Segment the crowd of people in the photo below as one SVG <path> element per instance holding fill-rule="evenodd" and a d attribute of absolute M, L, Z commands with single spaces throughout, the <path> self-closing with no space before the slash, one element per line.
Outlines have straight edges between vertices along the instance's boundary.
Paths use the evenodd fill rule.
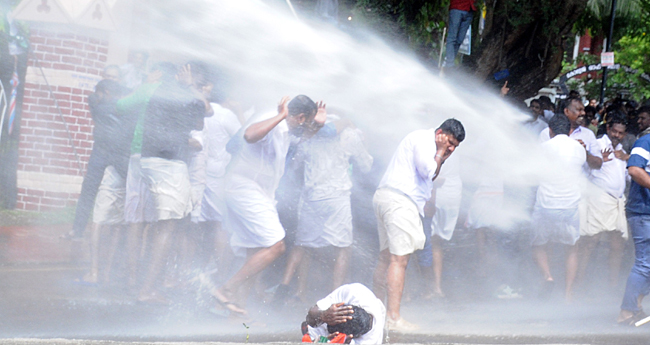
<path fill-rule="evenodd" d="M 198 279 L 206 283 L 217 306 L 234 317 L 249 317 L 247 302 L 252 289 L 258 289 L 260 273 L 288 252 L 283 276 L 278 278 L 272 302 L 281 306 L 293 300 L 308 302 L 310 258 L 324 247 L 334 256 L 329 295 L 309 311 L 302 333 L 314 337 L 338 335 L 335 325 L 362 318 L 351 331 L 360 343 L 378 343 L 377 329 L 406 332 L 419 328 L 400 314 L 410 255 L 416 253 L 426 281 L 425 299 L 443 298 L 443 243 L 450 241 L 459 222 L 463 185 L 459 160 L 453 153 L 466 137 L 462 122 L 449 118 L 433 129 L 415 130 L 399 143 L 373 195 L 372 206 L 376 217 L 379 252 L 370 289 L 360 284 L 347 285 L 353 243 L 352 188 L 351 170 L 366 174 L 373 166 L 373 159 L 365 146 L 364 135 L 348 118 L 328 113 L 326 104 L 303 95 L 281 98 L 275 112 L 259 112 L 241 102 L 222 85 L 221 75 L 204 62 L 192 61 L 180 66 L 167 62 L 154 63 L 145 74 L 146 54 L 136 51 L 127 66 L 108 66 L 88 101 L 94 122 L 94 142 L 70 237 L 83 237 L 91 214 L 91 269 L 78 282 L 88 284 L 109 282 L 116 252 L 124 252 L 127 290 L 141 303 L 166 305 L 170 302 L 161 287 Z M 549 243 L 566 245 L 565 300 L 573 300 L 575 282 L 584 279 L 590 256 L 603 236 L 608 238 L 610 286 L 618 284 L 629 223 L 637 251 L 637 260 L 628 281 L 619 321 L 630 325 L 646 317 L 641 308 L 641 298 L 650 292 L 645 223 L 650 214 L 650 178 L 645 169 L 650 159 L 650 107 L 616 101 L 601 108 L 585 104 L 579 95 L 572 94 L 557 107 L 545 95 L 531 101 L 522 127 L 538 138 L 544 158 L 556 163 L 535 187 L 517 191 L 517 200 L 524 204 L 529 253 L 541 271 L 539 297 L 548 297 L 554 288 L 556 274 L 549 263 Z M 473 196 L 465 227 L 474 230 L 482 262 L 489 263 L 488 239 L 499 233 L 504 201 L 504 180 L 484 177 Z M 276 192 L 283 176 L 288 174 L 301 181 L 293 245 L 285 245 L 285 229 L 276 205 Z M 506 283 L 499 287 L 510 298 L 522 297 Z M 242 266 L 233 271 L 233 257 L 245 257 Z"/>

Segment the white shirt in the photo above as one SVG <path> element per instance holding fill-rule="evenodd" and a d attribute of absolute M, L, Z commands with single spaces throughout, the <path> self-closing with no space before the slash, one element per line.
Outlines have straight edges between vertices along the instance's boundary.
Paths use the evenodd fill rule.
<path fill-rule="evenodd" d="M 622 198 L 624 193 L 626 184 L 627 162 L 616 158 L 613 151 L 623 150 L 621 142 L 614 149 L 612 146 L 612 142 L 606 134 L 597 140 L 601 151 L 608 148 L 613 152 L 608 156 L 612 160 L 603 163 L 601 169 L 591 171 L 590 180 L 609 194 L 617 198 Z"/>
<path fill-rule="evenodd" d="M 371 330 L 367 333 L 351 341 L 355 344 L 381 344 L 383 340 L 383 331 L 386 315 L 386 310 L 382 302 L 376 297 L 372 291 L 362 284 L 356 283 L 341 286 L 324 298 L 320 300 L 316 304 L 320 310 L 326 310 L 333 304 L 344 302 L 346 304 L 360 307 L 373 316 L 373 324 Z M 327 325 L 323 324 L 317 327 L 307 326 L 311 339 L 317 339 L 321 336 L 328 336 Z"/>
<path fill-rule="evenodd" d="M 435 129 L 417 130 L 407 135 L 398 146 L 396 151 L 392 158 L 380 183 L 378 188 L 388 187 L 396 189 L 402 192 L 408 196 L 415 202 L 418 207 L 420 214 L 423 215 L 423 208 L 425 204 L 430 198 L 433 184 L 433 180 L 437 166 L 435 159 L 436 150 L 435 135 Z"/>
<path fill-rule="evenodd" d="M 314 137 L 300 144 L 295 158 L 304 160 L 304 185 L 302 196 L 304 200 L 322 200 L 347 195 L 352 187 L 352 182 L 349 175 L 350 159 L 354 160 L 355 166 L 365 173 L 372 167 L 373 159 L 364 147 L 361 130 L 348 128 L 335 137 Z"/>
<path fill-rule="evenodd" d="M 549 171 L 543 178 L 538 189 L 536 204 L 547 209 L 568 209 L 577 207 L 581 197 L 581 191 L 582 181 L 584 177 L 582 168 L 586 160 L 586 152 L 582 145 L 577 141 L 565 135 L 556 135 L 555 137 L 542 144 L 542 149 L 547 156 L 548 162 L 553 163 L 548 167 Z"/>
<path fill-rule="evenodd" d="M 576 140 L 582 140 L 585 144 L 587 151 L 593 156 L 600 157 L 602 160 L 602 154 L 600 150 L 600 147 L 595 136 L 593 132 L 587 128 L 579 126 L 571 133 L 568 137 Z M 540 142 L 545 142 L 550 139 L 549 128 L 545 128 L 547 129 L 542 130 L 539 136 Z M 584 163 L 583 170 L 585 176 L 589 176 L 591 170 L 586 162 Z"/>
<path fill-rule="evenodd" d="M 549 110 L 543 110 L 543 116 L 546 123 L 548 123 L 550 120 L 555 114 L 553 111 Z"/>
<path fill-rule="evenodd" d="M 524 128 L 525 128 L 535 135 L 539 135 L 544 129 L 548 128 L 548 124 L 542 119 L 542 116 L 538 116 L 536 120 L 532 121 L 527 121 L 523 123 Z"/>
<path fill-rule="evenodd" d="M 226 168 L 232 156 L 226 150 L 226 146 L 228 142 L 237 132 L 242 127 L 235 114 L 230 110 L 215 103 L 210 103 L 214 112 L 213 116 L 205 118 L 204 123 L 203 135 L 205 139 L 204 149 L 207 155 L 207 174 L 208 178 L 219 178 L 224 176 L 226 172 Z"/>
<path fill-rule="evenodd" d="M 243 146 L 237 157 L 232 159 L 230 167 L 232 174 L 249 179 L 257 183 L 267 197 L 271 199 L 275 199 L 275 191 L 284 172 L 285 162 L 290 143 L 290 137 L 287 122 L 284 120 L 277 125 L 263 138 L 257 142 L 250 144 L 244 141 Z M 277 115 L 277 112 L 271 112 L 255 118 L 248 125 L 269 119 Z"/>
<path fill-rule="evenodd" d="M 194 130 L 190 132 L 191 138 L 195 139 L 202 145 L 202 149 L 194 152 L 192 155 L 192 158 L 188 167 L 190 178 L 192 185 L 201 185 L 206 183 L 206 155 L 204 135 L 202 131 Z"/>

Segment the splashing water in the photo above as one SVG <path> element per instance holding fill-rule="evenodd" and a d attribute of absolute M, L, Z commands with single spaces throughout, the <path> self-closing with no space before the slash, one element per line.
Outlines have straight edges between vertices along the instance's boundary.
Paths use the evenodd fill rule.
<path fill-rule="evenodd" d="M 455 154 L 461 156 L 464 183 L 477 184 L 485 177 L 503 179 L 512 184 L 525 187 L 536 184 L 538 177 L 553 165 L 540 157 L 534 138 L 520 126 L 527 117 L 495 95 L 480 87 L 481 83 L 465 77 L 459 78 L 454 84 L 437 76 L 419 63 L 412 53 L 395 51 L 375 35 L 366 31 L 356 32 L 356 38 L 324 23 L 309 23 L 293 18 L 288 10 L 276 8 L 255 0 L 229 0 L 209 2 L 195 0 L 186 2 L 164 1 L 154 3 L 150 24 L 155 35 L 143 38 L 135 44 L 159 53 L 152 55 L 193 57 L 215 64 L 233 75 L 232 87 L 238 98 L 263 110 L 270 110 L 283 95 L 305 94 L 316 100 L 322 100 L 352 121 L 364 131 L 371 152 L 379 162 L 387 162 L 401 139 L 410 132 L 417 129 L 436 127 L 446 118 L 455 117 L 465 125 L 467 137 Z"/>

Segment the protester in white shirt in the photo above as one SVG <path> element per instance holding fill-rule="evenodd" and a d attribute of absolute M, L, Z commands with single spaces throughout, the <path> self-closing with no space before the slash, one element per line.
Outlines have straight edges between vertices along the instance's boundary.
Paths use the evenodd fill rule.
<path fill-rule="evenodd" d="M 600 170 L 593 170 L 590 178 L 591 184 L 586 193 L 586 226 L 580 228 L 580 238 L 578 245 L 580 250 L 578 280 L 584 279 L 587 265 L 592 252 L 604 233 L 608 236 L 610 246 L 609 257 L 609 280 L 610 288 L 615 287 L 618 281 L 623 251 L 628 234 L 625 207 L 626 199 L 624 194 L 626 185 L 627 167 L 626 169 L 628 155 L 623 151 L 622 141 L 626 134 L 626 119 L 623 113 L 615 111 L 607 114 L 606 134 L 597 140 L 603 156 L 603 164 Z"/>
<path fill-rule="evenodd" d="M 440 170 L 441 166 L 465 137 L 465 132 L 461 123 L 455 119 L 447 119 L 438 129 L 418 130 L 407 135 L 401 142 L 392 158 L 373 198 L 373 205 L 378 224 L 380 251 L 379 261 L 375 270 L 373 287 L 377 297 L 381 299 L 387 297 L 388 316 L 386 322 L 389 330 L 402 331 L 411 331 L 419 327 L 406 321 L 400 315 L 400 307 L 406 268 L 410 255 L 416 250 L 423 249 L 426 239 L 420 217 L 424 215 L 423 207 L 430 198 L 433 182 Z"/>
<path fill-rule="evenodd" d="M 575 244 L 579 237 L 580 221 L 578 207 L 581 197 L 581 181 L 584 177 L 582 169 L 587 157 L 584 147 L 577 141 L 567 136 L 571 127 L 569 119 L 563 114 L 556 114 L 549 123 L 551 140 L 541 144 L 549 164 L 547 173 L 543 178 L 538 189 L 536 201 L 532 217 L 532 236 L 533 256 L 544 277 L 544 283 L 540 295 L 544 297 L 549 295 L 554 285 L 554 279 L 551 274 L 548 261 L 547 246 L 548 242 L 554 242 L 568 245 L 566 260 L 566 284 L 565 297 L 570 300 L 577 267 L 577 252 Z"/>
<path fill-rule="evenodd" d="M 213 246 L 214 254 L 218 272 L 218 279 L 225 280 L 232 256 L 232 252 L 228 246 L 228 230 L 222 225 L 226 224 L 227 209 L 224 196 L 226 180 L 226 168 L 231 159 L 231 154 L 226 151 L 227 142 L 240 130 L 244 119 L 237 116 L 229 107 L 229 100 L 221 104 L 211 103 L 214 113 L 212 117 L 205 119 L 203 132 L 205 159 L 205 186 L 201 202 L 200 212 L 197 219 L 201 226 L 205 238 L 214 238 L 214 241 L 206 241 L 208 248 Z"/>
<path fill-rule="evenodd" d="M 589 169 L 599 169 L 602 164 L 602 155 L 600 151 L 599 146 L 596 142 L 596 138 L 593 132 L 587 128 L 581 126 L 576 122 L 580 116 L 585 116 L 584 106 L 580 98 L 569 98 L 564 101 L 564 106 L 561 112 L 570 120 L 570 131 L 568 136 L 573 139 L 577 140 L 584 146 L 587 151 L 587 166 L 584 168 L 587 175 L 589 174 Z M 548 141 L 550 138 L 549 129 L 547 128 L 542 130 L 539 137 L 541 142 Z"/>
<path fill-rule="evenodd" d="M 304 183 L 298 207 L 298 224 L 295 236 L 295 244 L 287 260 L 287 264 L 282 281 L 275 294 L 276 303 L 282 303 L 288 297 L 289 285 L 299 265 L 308 265 L 312 249 L 333 246 L 335 261 L 332 277 L 332 289 L 339 287 L 346 278 L 349 261 L 349 248 L 352 244 L 353 238 L 352 216 L 350 199 L 352 184 L 350 176 L 350 164 L 364 174 L 372 168 L 373 159 L 365 148 L 361 131 L 355 128 L 346 128 L 338 136 L 315 136 L 298 144 L 296 152 L 293 158 L 295 164 L 304 165 Z M 304 301 L 307 285 L 307 276 L 299 275 L 296 296 Z M 337 121 L 340 117 L 328 114 L 328 122 Z"/>
<path fill-rule="evenodd" d="M 384 325 L 386 317 L 386 310 L 381 300 L 376 297 L 370 289 L 360 283 L 355 283 L 341 286 L 324 298 L 318 301 L 309 311 L 303 326 L 303 334 L 308 334 L 312 340 L 318 341 L 321 336 L 330 337 L 337 332 L 345 334 L 351 339 L 350 344 L 382 344 Z M 353 307 L 358 310 L 353 313 Z"/>
<path fill-rule="evenodd" d="M 229 225 L 232 229 L 231 246 L 236 254 L 247 256 L 243 267 L 218 289 L 210 291 L 220 304 L 235 314 L 246 315 L 247 311 L 242 306 L 247 298 L 246 294 L 239 294 L 239 300 L 235 300 L 236 293 L 254 279 L 263 270 L 285 252 L 284 238 L 286 233 L 280 222 L 275 205 L 275 192 L 284 171 L 285 161 L 290 142 L 290 133 L 297 137 L 310 134 L 318 130 L 324 124 L 326 115 L 325 106 L 322 102 L 318 105 L 306 96 L 300 95 L 289 101 L 289 97 L 284 97 L 279 104 L 277 115 L 265 114 L 243 130 L 243 139 L 235 136 L 229 144 L 233 143 L 232 150 L 239 150 L 230 163 L 230 171 L 226 185 L 226 202 L 228 209 Z"/>
<path fill-rule="evenodd" d="M 530 101 L 530 107 L 532 117 L 528 120 L 523 123 L 524 128 L 526 128 L 531 134 L 535 135 L 539 135 L 541 131 L 548 127 L 547 122 L 544 117 L 544 112 L 542 108 L 540 100 L 534 99 Z"/>

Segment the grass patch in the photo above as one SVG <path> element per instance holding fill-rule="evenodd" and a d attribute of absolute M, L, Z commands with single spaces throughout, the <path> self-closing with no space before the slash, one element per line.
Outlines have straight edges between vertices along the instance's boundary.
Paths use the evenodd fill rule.
<path fill-rule="evenodd" d="M 43 212 L 26 211 L 18 210 L 0 210 L 0 226 L 38 226 L 47 225 L 70 224 L 73 222 L 75 209 L 74 207 L 69 207 L 58 210 Z"/>

